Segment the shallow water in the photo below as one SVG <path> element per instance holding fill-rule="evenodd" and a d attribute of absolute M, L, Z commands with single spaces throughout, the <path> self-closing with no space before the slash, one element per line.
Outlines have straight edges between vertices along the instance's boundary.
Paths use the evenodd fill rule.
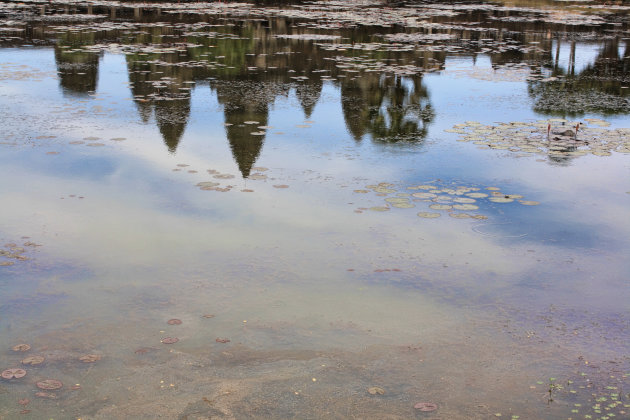
<path fill-rule="evenodd" d="M 326 2 L 285 6 L 237 3 L 179 3 L 130 7 L 104 1 L 90 5 L 70 2 L 0 3 L 0 265 L 0 368 L 26 368 L 27 376 L 0 381 L 0 418 L 450 418 L 628 418 L 629 404 L 630 293 L 628 287 L 630 239 L 630 120 L 626 7 L 597 8 L 590 3 L 483 4 L 417 3 L 409 6 Z M 55 378 L 64 386 L 42 394 L 36 382 Z M 576 139 L 546 133 L 573 127 L 581 122 Z M 421 401 L 437 404 L 437 411 L 423 412 L 413 407 Z M 20 361 L 36 354 L 46 359 L 31 367 Z M 25 353 L 11 349 L 22 342 L 31 346 Z M 93 363 L 79 360 L 84 355 L 99 355 Z"/>

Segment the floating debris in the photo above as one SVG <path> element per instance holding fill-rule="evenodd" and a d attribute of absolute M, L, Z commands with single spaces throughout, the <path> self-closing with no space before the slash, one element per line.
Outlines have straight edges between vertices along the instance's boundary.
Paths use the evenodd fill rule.
<path fill-rule="evenodd" d="M 231 341 L 230 339 L 224 338 L 216 338 L 215 342 L 216 341 L 218 343 L 227 343 Z"/>
<path fill-rule="evenodd" d="M 173 344 L 178 342 L 179 340 L 178 338 L 172 337 L 167 337 L 165 338 L 164 338 L 160 341 L 164 344 Z"/>
<path fill-rule="evenodd" d="M 216 316 L 213 314 L 204 314 L 202 317 L 208 319 L 213 318 Z"/>
<path fill-rule="evenodd" d="M 182 324 L 182 321 L 179 319 L 171 319 L 167 321 L 167 324 L 172 325 L 178 325 Z"/>

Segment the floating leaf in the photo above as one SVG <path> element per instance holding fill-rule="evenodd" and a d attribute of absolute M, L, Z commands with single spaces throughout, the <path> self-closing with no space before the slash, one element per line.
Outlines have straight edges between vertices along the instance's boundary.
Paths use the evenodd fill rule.
<path fill-rule="evenodd" d="M 452 209 L 452 207 L 451 205 L 441 204 L 432 204 L 428 207 L 434 210 L 448 210 Z"/>
<path fill-rule="evenodd" d="M 454 207 L 452 208 L 459 210 L 465 210 L 463 211 L 470 210 L 477 210 L 479 207 L 477 205 L 469 204 L 456 204 L 452 206 Z"/>
<path fill-rule="evenodd" d="M 490 201 L 498 203 L 509 203 L 514 201 L 514 199 L 503 197 L 490 197 L 489 200 Z"/>
<path fill-rule="evenodd" d="M 36 383 L 36 386 L 41 389 L 48 390 L 54 390 L 62 388 L 63 386 L 62 382 L 58 380 L 54 379 L 49 379 L 41 381 L 40 381 Z"/>
<path fill-rule="evenodd" d="M 13 352 L 14 351 L 25 352 L 29 350 L 30 350 L 31 346 L 27 344 L 19 344 L 12 347 Z"/>
<path fill-rule="evenodd" d="M 2 378 L 7 379 L 18 379 L 23 377 L 27 374 L 26 370 L 19 368 L 11 368 L 3 371 L 0 375 Z"/>
<path fill-rule="evenodd" d="M 23 364 L 30 365 L 38 365 L 44 362 L 45 358 L 42 356 L 31 356 L 24 358 L 22 361 Z"/>
<path fill-rule="evenodd" d="M 89 354 L 82 356 L 78 359 L 84 363 L 91 363 L 101 360 L 102 356 L 101 355 L 93 354 Z"/>
<path fill-rule="evenodd" d="M 434 411 L 439 407 L 435 404 L 430 402 L 419 402 L 414 405 L 414 408 L 419 410 L 420 411 L 425 412 L 429 412 Z"/>

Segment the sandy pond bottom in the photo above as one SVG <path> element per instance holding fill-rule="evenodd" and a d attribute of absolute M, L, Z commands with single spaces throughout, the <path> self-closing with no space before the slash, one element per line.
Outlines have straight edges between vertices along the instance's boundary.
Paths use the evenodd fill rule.
<path fill-rule="evenodd" d="M 60 252 L 67 244 L 52 244 L 37 250 L 37 263 L 26 262 L 10 276 L 11 292 L 3 307 L 3 332 L 0 339 L 3 365 L 27 368 L 27 376 L 0 383 L 0 414 L 5 417 L 60 418 L 398 418 L 471 419 L 495 418 L 559 418 L 590 399 L 593 392 L 608 396 L 628 380 L 618 359 L 623 344 L 611 339 L 615 325 L 595 325 L 606 321 L 603 313 L 579 314 L 537 303 L 530 284 L 519 291 L 520 298 L 496 295 L 497 280 L 486 271 L 486 284 L 475 277 L 484 261 L 466 260 L 457 249 L 426 251 L 431 261 L 421 266 L 412 258 L 404 258 L 405 244 L 395 243 L 388 248 L 389 255 L 379 255 L 377 249 L 309 246 L 305 255 L 284 244 L 268 250 L 257 249 L 253 235 L 254 247 L 237 253 L 220 249 L 172 251 L 173 258 L 183 261 L 182 267 L 157 261 L 115 266 L 106 255 L 63 271 L 47 261 L 48 253 Z M 53 378 L 63 382 L 63 389 L 42 392 L 34 383 Z M 46 357 L 42 364 L 27 367 L 19 361 L 34 354 Z M 493 265 L 493 270 L 506 272 L 528 264 L 513 262 Z M 427 229 L 424 234 L 446 236 L 455 224 Z M 437 403 L 438 411 L 423 412 L 412 407 L 419 402 Z M 461 262 L 447 266 L 439 261 L 450 253 L 462 258 Z M 526 280 L 508 275 L 500 278 L 502 284 Z M 32 346 L 25 352 L 10 349 L 21 342 Z M 503 251 L 502 259 L 521 252 L 513 249 Z M 562 387 L 549 389 L 552 374 Z M 178 338 L 174 344 L 163 344 L 164 338 Z M 593 322 L 583 325 L 580 316 Z M 476 235 L 472 229 L 463 238 Z M 198 253 L 208 253 L 205 261 Z M 602 344 L 594 350 L 594 340 Z"/>

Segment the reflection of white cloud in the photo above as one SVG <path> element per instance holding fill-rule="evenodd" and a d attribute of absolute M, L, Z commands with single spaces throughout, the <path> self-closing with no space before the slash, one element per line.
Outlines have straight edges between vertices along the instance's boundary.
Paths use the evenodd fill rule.
<path fill-rule="evenodd" d="M 586 43 L 580 43 L 574 50 L 575 73 L 579 73 L 589 66 L 594 64 L 596 58 L 601 49 L 601 44 L 597 43 L 590 44 Z M 571 62 L 570 63 L 571 51 L 571 42 L 560 42 L 558 51 L 558 41 L 554 40 L 552 43 L 552 47 L 551 52 L 554 58 L 558 53 L 558 60 L 557 65 L 561 68 L 568 72 Z"/>

